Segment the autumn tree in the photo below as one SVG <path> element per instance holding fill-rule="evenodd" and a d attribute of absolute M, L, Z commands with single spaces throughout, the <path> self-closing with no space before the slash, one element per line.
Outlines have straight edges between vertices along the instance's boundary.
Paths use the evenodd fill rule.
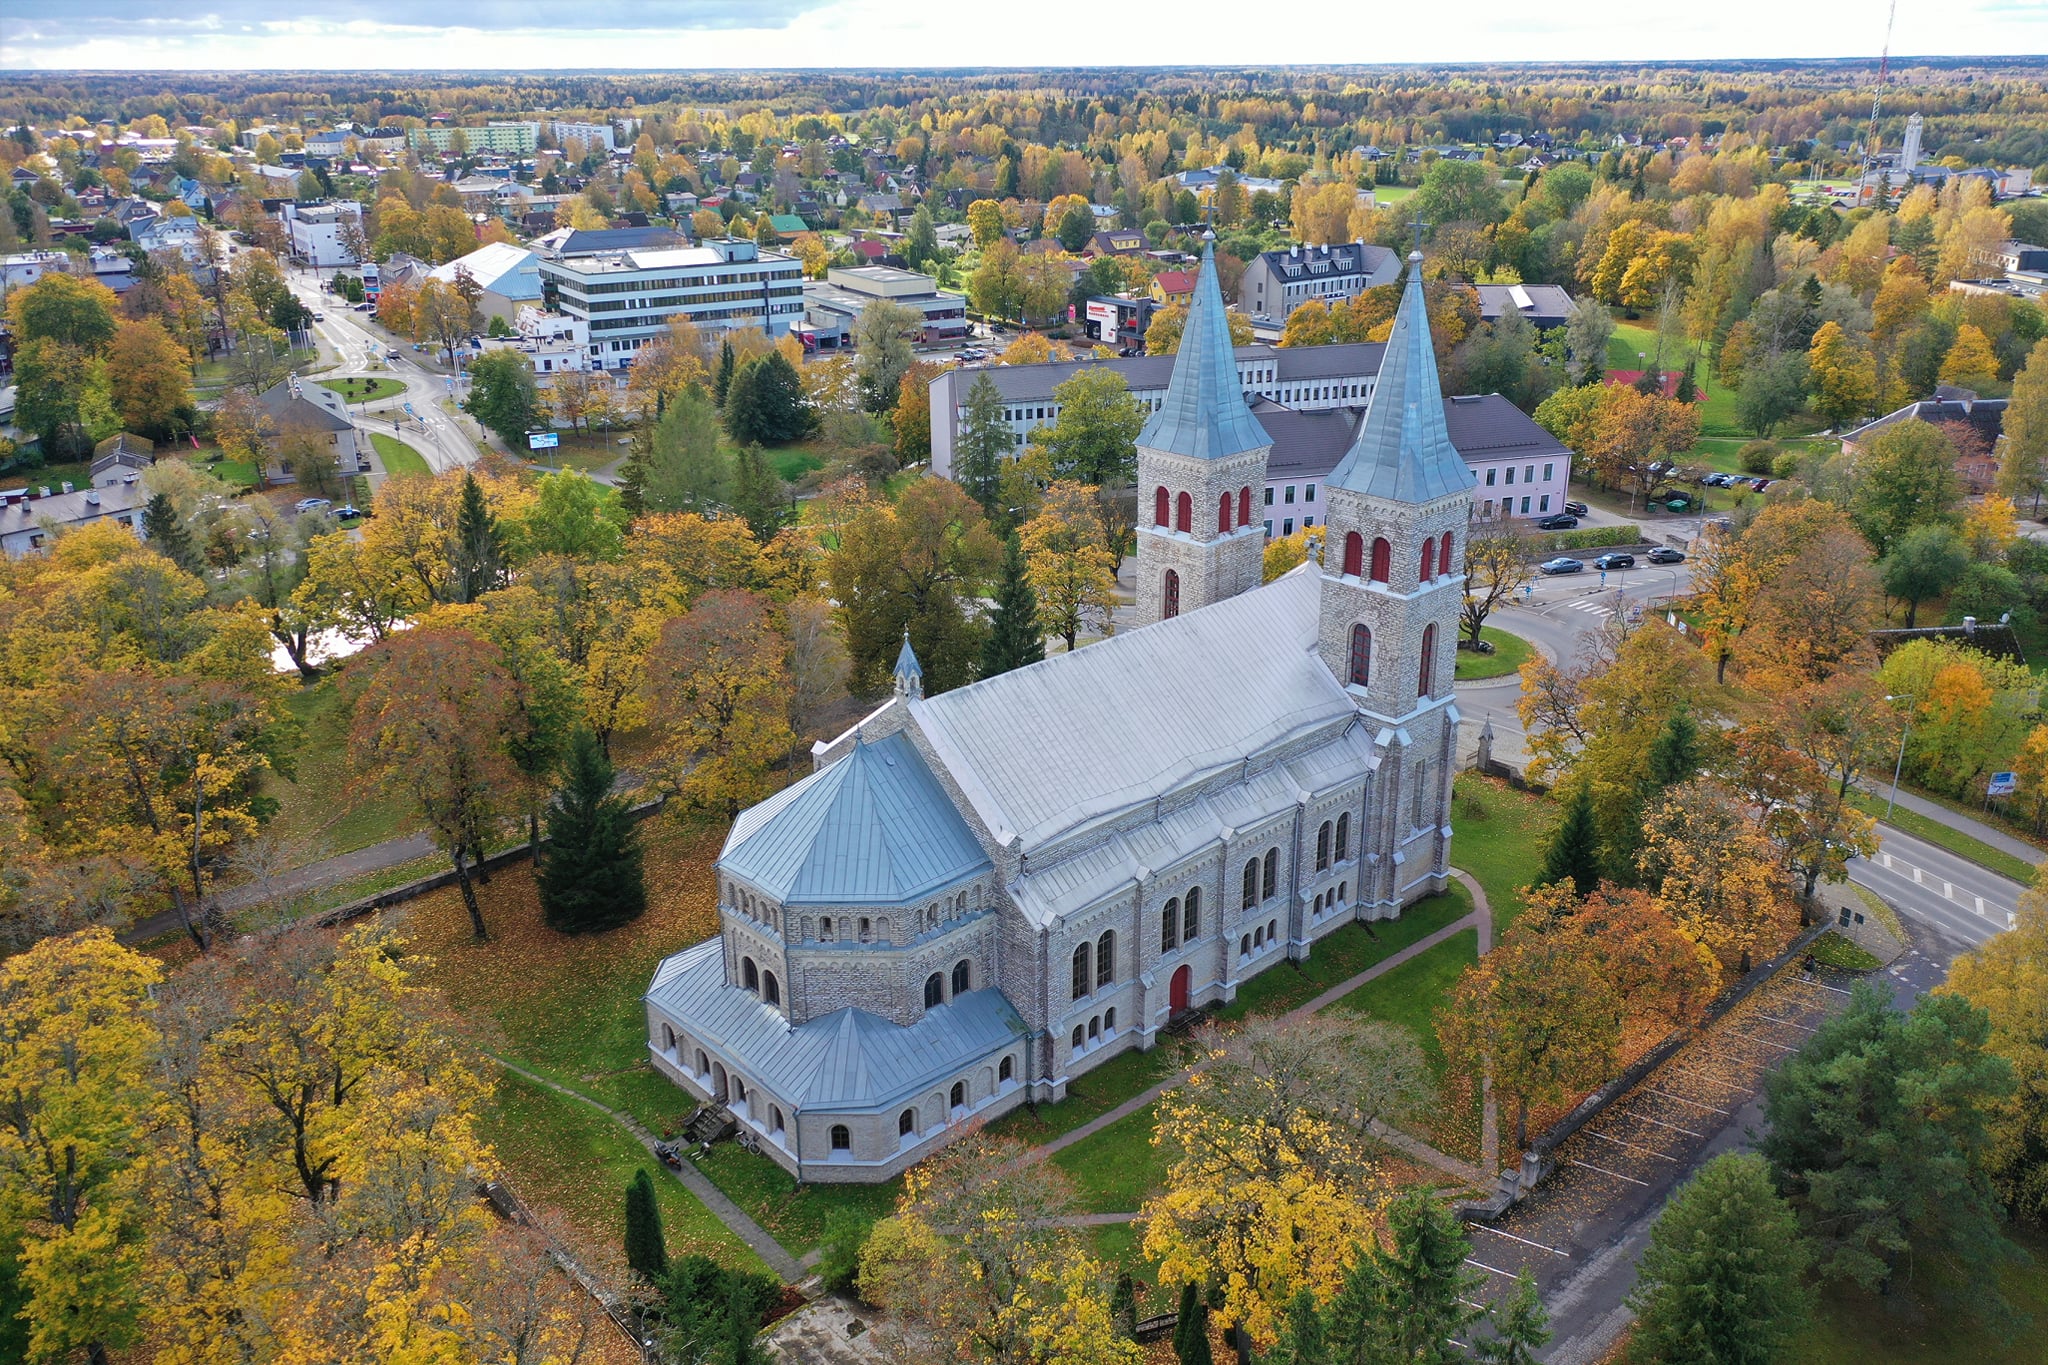
<path fill-rule="evenodd" d="M 1877 579 L 1867 544 L 1843 509 L 1816 498 L 1767 506 L 1742 535 L 1742 548 L 1758 585 L 1735 646 L 1737 662 L 1750 683 L 1785 693 L 1822 681 L 1846 668 L 1863 666 L 1870 657 L 1869 631 L 1878 614 Z"/>
<path fill-rule="evenodd" d="M 1465 576 L 1461 613 L 1468 641 L 1476 647 L 1488 616 L 1507 604 L 1535 578 L 1529 540 L 1512 520 L 1504 517 L 1494 522 L 1481 522 L 1467 540 L 1462 557 Z"/>
<path fill-rule="evenodd" d="M 1696 406 L 1630 389 L 1609 389 L 1594 418 L 1591 443 L 1585 450 L 1596 476 L 1608 486 L 1630 490 L 1632 500 L 1650 493 L 1667 477 L 1667 469 L 1653 469 L 1652 465 L 1667 465 L 1697 444 L 1701 422 Z"/>
<path fill-rule="evenodd" d="M 1038 621 L 1048 632 L 1061 636 L 1071 654 L 1082 630 L 1108 635 L 1115 602 L 1116 559 L 1102 542 L 1100 526 L 1094 513 L 1093 490 L 1081 483 L 1061 479 L 1048 488 L 1040 512 L 1020 529 L 1019 538 L 1025 561 L 1025 575 L 1036 600 Z"/>
<path fill-rule="evenodd" d="M 897 398 L 904 377 L 913 363 L 912 337 L 921 334 L 924 318 L 918 311 L 884 298 L 868 303 L 855 320 L 852 339 L 855 350 L 857 379 L 866 409 L 871 412 L 888 412 Z"/>
<path fill-rule="evenodd" d="M 125 428 L 156 440 L 174 439 L 188 427 L 193 416 L 188 353 L 157 320 L 119 323 L 109 346 L 107 360 L 111 402 Z"/>
<path fill-rule="evenodd" d="M 2042 492 L 2048 488 L 2048 338 L 2036 341 L 2024 365 L 2016 372 L 2003 423 L 2003 438 L 1996 491 L 2015 502 L 2030 500 L 2032 513 L 2039 513 Z"/>
<path fill-rule="evenodd" d="M 1695 779 L 1672 790 L 1661 805 L 1646 814 L 1643 868 L 1650 885 L 1658 886 L 1659 899 L 1686 935 L 1738 972 L 1748 972 L 1757 957 L 1775 954 L 1791 936 L 1795 921 L 1779 851 L 1749 817 L 1749 809 L 1728 786 L 1711 777 Z"/>
<path fill-rule="evenodd" d="M 855 690 L 871 689 L 888 677 L 906 629 L 923 667 L 927 693 L 934 694 L 966 683 L 981 652 L 983 629 L 967 610 L 967 600 L 980 594 L 999 568 L 1002 549 L 978 507 L 960 486 L 939 478 L 914 482 L 893 507 L 870 503 L 843 530 L 838 547 L 827 555 L 825 567 L 852 661 Z"/>
<path fill-rule="evenodd" d="M 767 769 L 792 749 L 787 715 L 786 639 L 776 625 L 767 599 L 756 593 L 722 588 L 703 594 L 687 613 L 664 626 L 649 662 L 650 687 L 664 743 L 662 784 L 689 809 L 733 812 L 758 802 L 773 789 Z"/>
<path fill-rule="evenodd" d="M 475 635 L 459 629 L 421 627 L 396 635 L 363 656 L 369 675 L 355 703 L 349 750 L 359 770 L 420 817 L 438 845 L 450 856 L 476 938 L 489 938 L 471 877 L 471 862 L 481 863 L 501 812 L 518 791 L 520 778 L 506 751 L 518 717 L 515 687 L 490 645 Z"/>
<path fill-rule="evenodd" d="M 1940 371 L 1941 383 L 1975 391 L 1986 389 L 1998 383 L 1999 366 L 1997 357 L 1986 334 L 1979 327 L 1966 323 L 1957 328 L 1954 343 L 1943 358 Z"/>
<path fill-rule="evenodd" d="M 2048 900 L 2038 883 L 2020 897 L 2013 927 L 1953 961 L 1946 988 L 1965 999 L 1989 1020 L 1986 1048 L 2009 1063 L 2017 1083 L 2008 1098 L 1988 1113 L 1989 1145 L 1983 1161 L 1998 1194 L 2015 1214 L 2038 1222 L 2048 1215 Z"/>
<path fill-rule="evenodd" d="M 148 1286 L 140 1241 L 148 1203 L 139 1159 L 147 1138 L 153 997 L 161 973 L 155 961 L 118 945 L 102 927 L 43 941 L 0 964 L 0 1088 L 7 1096 L 6 1121 L 0 1125 L 0 1246 L 12 1282 L 6 1300 L 19 1321 L 0 1329 L 0 1344 L 11 1338 L 22 1359 L 61 1360 L 80 1354 L 97 1363 L 141 1339 Z"/>
<path fill-rule="evenodd" d="M 894 400 L 892 421 L 895 454 L 899 463 L 905 466 L 925 463 L 931 459 L 932 417 L 930 395 L 931 383 L 944 368 L 929 362 L 914 362 L 904 369 Z"/>
<path fill-rule="evenodd" d="M 1188 311 L 1188 304 L 1175 303 L 1155 312 L 1146 327 L 1145 342 L 1147 355 L 1169 355 L 1178 353 Z M 1250 319 L 1235 311 L 1225 313 L 1233 347 L 1251 345 L 1254 338 Z M 1321 344 L 1304 340 L 1286 344 Z"/>
<path fill-rule="evenodd" d="M 1851 420 L 1870 412 L 1877 399 L 1877 377 L 1874 357 L 1853 343 L 1838 323 L 1829 320 L 1816 332 L 1808 357 L 1809 383 L 1813 407 L 1834 429 L 1846 430 Z"/>
<path fill-rule="evenodd" d="M 1757 570 L 1734 535 L 1709 522 L 1691 549 L 1691 605 L 1698 620 L 1697 631 L 1715 666 L 1715 684 L 1725 684 L 1727 666 L 1735 653 L 1735 644 L 1749 620 L 1761 584 Z"/>

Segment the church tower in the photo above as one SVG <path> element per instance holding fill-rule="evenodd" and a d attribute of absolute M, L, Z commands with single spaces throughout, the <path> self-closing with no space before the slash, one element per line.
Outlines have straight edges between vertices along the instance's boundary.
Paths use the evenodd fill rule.
<path fill-rule="evenodd" d="M 1458 716 L 1451 688 L 1464 579 L 1463 561 L 1474 479 L 1449 437 L 1421 280 L 1420 250 L 1409 256 L 1409 276 L 1366 416 L 1354 443 L 1325 483 L 1327 530 L 1322 563 L 1319 647 L 1322 658 L 1373 728 L 1381 760 L 1368 795 L 1369 873 L 1360 892 L 1368 915 L 1389 912 L 1444 887 L 1450 832 L 1450 801 Z"/>
<path fill-rule="evenodd" d="M 1255 502 L 1262 503 L 1270 438 L 1247 407 L 1213 257 L 1213 234 L 1209 234 L 1166 395 L 1137 439 L 1137 602 L 1141 623 L 1149 625 L 1261 585 L 1264 530 Z"/>

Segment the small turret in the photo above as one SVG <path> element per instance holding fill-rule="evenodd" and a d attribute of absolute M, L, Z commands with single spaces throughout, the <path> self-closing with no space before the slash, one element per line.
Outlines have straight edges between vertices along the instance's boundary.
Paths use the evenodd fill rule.
<path fill-rule="evenodd" d="M 905 700 L 922 698 L 922 670 L 913 649 L 906 628 L 899 655 L 893 670 L 895 695 Z"/>

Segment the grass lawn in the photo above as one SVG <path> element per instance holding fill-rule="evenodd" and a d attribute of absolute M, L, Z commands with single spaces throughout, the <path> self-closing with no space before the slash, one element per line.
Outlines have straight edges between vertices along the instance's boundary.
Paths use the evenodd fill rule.
<path fill-rule="evenodd" d="M 869 1224 L 890 1213 L 902 1186 L 901 1177 L 876 1185 L 814 1184 L 799 1187 L 790 1175 L 765 1156 L 744 1152 L 736 1143 L 720 1143 L 696 1164 L 722 1191 L 773 1235 L 794 1256 L 801 1257 L 821 1242 L 828 1221 L 837 1210 L 849 1210 Z"/>
<path fill-rule="evenodd" d="M 265 781 L 266 793 L 281 802 L 270 827 L 273 832 L 302 847 L 307 857 L 317 858 L 358 849 L 409 832 L 415 827 L 387 796 L 356 784 L 347 749 L 350 717 L 338 682 L 330 676 L 291 695 L 288 704 L 305 735 L 297 754 L 295 779 L 271 775 Z"/>
<path fill-rule="evenodd" d="M 1377 203 L 1399 203 L 1415 193 L 1417 186 L 1383 186 L 1375 185 L 1372 190 Z"/>
<path fill-rule="evenodd" d="M 779 478 L 787 482 L 795 482 L 808 473 L 824 467 L 826 460 L 808 443 L 800 443 L 766 452 L 767 462 Z"/>
<path fill-rule="evenodd" d="M 1151 1141 L 1157 1117 L 1155 1102 L 1056 1154 L 1051 1160 L 1073 1181 L 1082 1210 L 1101 1213 L 1134 1211 L 1163 1186 L 1169 1162 L 1166 1151 Z"/>
<path fill-rule="evenodd" d="M 1532 653 L 1533 646 L 1523 638 L 1493 627 L 1481 627 L 1481 639 L 1495 646 L 1492 654 L 1483 654 L 1461 649 L 1457 652 L 1454 676 L 1456 681 L 1477 680 L 1503 676 L 1516 672 Z"/>
<path fill-rule="evenodd" d="M 430 475 L 431 471 L 424 458 L 411 446 L 393 436 L 372 432 L 370 436 L 374 449 L 382 461 L 388 476 Z"/>
<path fill-rule="evenodd" d="M 50 464 L 36 467 L 16 467 L 0 472 L 0 487 L 11 490 L 25 487 L 38 489 L 48 487 L 54 495 L 65 481 L 71 482 L 75 489 L 90 486 L 90 461 L 84 462 Z"/>
<path fill-rule="evenodd" d="M 1511 788 L 1506 782 L 1467 771 L 1455 778 L 1453 865 L 1471 874 L 1486 891 L 1493 912 L 1496 941 L 1522 908 L 1520 892 L 1537 874 L 1561 813 L 1549 798 Z"/>
<path fill-rule="evenodd" d="M 527 459 L 553 468 L 570 469 L 585 473 L 592 473 L 625 458 L 630 452 L 630 434 L 618 427 L 609 430 L 573 431 L 559 431 L 560 445 L 552 449 L 526 452 Z"/>
<path fill-rule="evenodd" d="M 2003 1339 L 1986 1330 L 1968 1310 L 1971 1289 L 1963 1287 L 1951 1301 L 1935 1303 L 1907 1291 L 1883 1298 L 1842 1285 L 1824 1288 L 1811 1321 L 1783 1350 L 1780 1358 L 1806 1365 L 1976 1365 L 1980 1362 L 2038 1363 L 2043 1360 L 2043 1332 L 2048 1329 L 2048 1237 L 2035 1230 L 2016 1227 L 2007 1230 L 2032 1257 L 2028 1262 L 2004 1268 L 1999 1277 L 2009 1302 L 2033 1320 L 2015 1338 Z"/>
<path fill-rule="evenodd" d="M 343 379 L 317 381 L 322 385 L 342 395 L 347 402 L 357 404 L 373 402 L 404 393 L 407 387 L 403 381 L 388 377 L 353 377 Z"/>
<path fill-rule="evenodd" d="M 1902 807 L 1895 807 L 1888 820 L 1894 826 L 2026 885 L 2033 884 L 2036 865 L 1997 848 L 1937 820 Z M 1852 791 L 1848 799 L 1853 806 L 1882 821 L 1886 819 L 1885 798 L 1880 795 Z"/>
<path fill-rule="evenodd" d="M 498 1153 L 507 1181 L 538 1215 L 575 1243 L 578 1251 L 600 1265 L 616 1269 L 622 1259 L 624 1191 L 636 1168 L 647 1167 L 656 1185 L 670 1257 L 701 1253 L 733 1267 L 766 1274 L 764 1263 L 623 1130 L 596 1111 L 511 1073 L 501 1072 L 494 1101 L 481 1117 L 484 1135 Z"/>
<path fill-rule="evenodd" d="M 1869 972 L 1882 965 L 1876 957 L 1849 940 L 1831 931 L 1823 935 L 1812 944 L 1809 951 L 1821 963 L 1846 971 Z"/>
<path fill-rule="evenodd" d="M 1446 1064 L 1435 1031 L 1435 1014 L 1465 968 L 1477 961 L 1477 931 L 1465 930 L 1345 996 L 1332 1007 L 1352 1011 L 1411 1029 L 1421 1044 L 1440 1087 Z M 1467 1109 L 1445 1102 L 1435 1107 L 1426 1119 L 1432 1140 L 1446 1152 L 1473 1157 L 1478 1155 L 1479 1115 L 1476 1099 Z"/>

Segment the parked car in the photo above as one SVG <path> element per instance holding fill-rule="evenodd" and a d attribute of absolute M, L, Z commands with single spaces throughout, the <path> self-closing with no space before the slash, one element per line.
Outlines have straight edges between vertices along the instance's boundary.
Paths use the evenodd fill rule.
<path fill-rule="evenodd" d="M 1686 558 L 1685 552 L 1669 546 L 1658 546 L 1653 548 L 1648 552 L 1647 559 L 1653 564 L 1673 564 L 1683 562 Z"/>
<path fill-rule="evenodd" d="M 396 347 L 391 347 L 386 350 L 385 357 L 386 361 L 396 361 L 401 358 L 401 354 Z"/>
<path fill-rule="evenodd" d="M 1603 571 L 1635 568 L 1635 558 L 1631 554 L 1619 552 L 1610 552 L 1601 555 L 1594 560 L 1594 568 Z"/>
<path fill-rule="evenodd" d="M 325 321 L 326 317 L 325 313 L 320 311 L 316 311 L 311 315 L 315 321 Z"/>
<path fill-rule="evenodd" d="M 1589 506 L 1583 502 L 1577 501 L 1565 501 L 1562 506 L 1565 513 L 1575 516 L 1582 517 L 1589 515 Z"/>
<path fill-rule="evenodd" d="M 1547 531 L 1567 530 L 1576 528 L 1579 523 L 1577 517 L 1566 513 L 1559 513 L 1537 520 L 1535 524 L 1537 529 Z"/>
<path fill-rule="evenodd" d="M 1560 557 L 1544 562 L 1539 566 L 1542 572 L 1548 575 L 1572 574 L 1581 572 L 1584 568 L 1583 562 L 1567 557 Z"/>
<path fill-rule="evenodd" d="M 333 510 L 337 519 L 362 518 L 368 514 L 352 504 L 345 504 Z"/>
<path fill-rule="evenodd" d="M 302 514 L 326 511 L 332 507 L 331 499 L 314 497 L 299 500 L 295 505 L 295 512 Z"/>
<path fill-rule="evenodd" d="M 366 301 L 353 305 L 353 311 L 360 312 L 371 312 L 375 310 L 377 304 Z"/>
<path fill-rule="evenodd" d="M 1759 477 L 1749 482 L 1752 489 L 1758 492 L 1766 491 L 1772 484 L 1774 480 L 1770 478 L 1763 478 Z"/>

